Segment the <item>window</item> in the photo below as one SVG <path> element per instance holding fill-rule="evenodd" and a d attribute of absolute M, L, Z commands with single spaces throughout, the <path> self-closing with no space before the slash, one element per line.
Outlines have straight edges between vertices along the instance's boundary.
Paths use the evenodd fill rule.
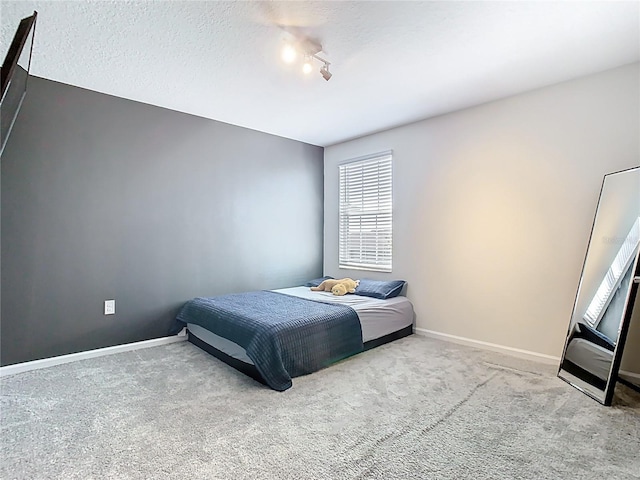
<path fill-rule="evenodd" d="M 389 152 L 339 165 L 339 267 L 344 268 L 371 270 L 388 272 L 392 271 L 392 156 Z"/>
<path fill-rule="evenodd" d="M 627 272 L 631 267 L 635 258 L 640 241 L 640 217 L 638 217 L 634 223 L 624 241 L 594 296 L 585 313 L 582 318 L 588 322 L 590 326 L 597 328 L 614 296 Z"/>

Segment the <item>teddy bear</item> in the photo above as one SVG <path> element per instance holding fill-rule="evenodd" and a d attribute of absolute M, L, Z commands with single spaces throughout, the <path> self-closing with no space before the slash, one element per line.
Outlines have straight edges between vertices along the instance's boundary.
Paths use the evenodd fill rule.
<path fill-rule="evenodd" d="M 334 295 L 338 296 L 342 296 L 346 294 L 347 293 L 347 289 L 344 283 L 340 283 L 342 284 L 337 284 L 332 287 L 331 292 Z M 352 293 L 356 290 L 354 290 L 349 293 Z"/>
<path fill-rule="evenodd" d="M 329 279 L 325 280 L 316 287 L 309 288 L 313 291 L 319 291 L 330 292 L 337 296 L 341 296 L 347 293 L 354 293 L 356 288 L 359 284 L 359 280 L 354 280 L 350 278 L 345 278 L 341 279 Z"/>

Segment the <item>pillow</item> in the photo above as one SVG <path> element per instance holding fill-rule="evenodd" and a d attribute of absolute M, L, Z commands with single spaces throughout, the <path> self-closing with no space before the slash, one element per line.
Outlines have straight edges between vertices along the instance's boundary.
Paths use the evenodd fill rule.
<path fill-rule="evenodd" d="M 389 299 L 398 296 L 402 290 L 406 282 L 401 280 L 385 281 L 381 281 L 365 279 L 361 279 L 359 284 L 355 291 L 356 295 L 371 297 L 381 299 Z"/>
<path fill-rule="evenodd" d="M 333 279 L 333 277 L 329 276 L 326 276 L 322 277 L 310 280 L 304 285 L 307 287 L 316 287 L 320 285 L 323 281 L 329 279 Z"/>

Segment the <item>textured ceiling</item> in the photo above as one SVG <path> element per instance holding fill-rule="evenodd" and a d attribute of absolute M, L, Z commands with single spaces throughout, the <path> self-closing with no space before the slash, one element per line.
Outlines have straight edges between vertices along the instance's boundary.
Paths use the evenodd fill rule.
<path fill-rule="evenodd" d="M 37 76 L 323 146 L 409 122 L 452 111 L 640 60 L 640 2 L 619 2 L 360 2 L 74 1 L 0 1 L 0 53 L 3 58 L 20 18 L 39 11 L 31 73 Z M 297 67 L 283 64 L 279 52 L 289 30 L 321 40 L 325 56 L 331 63 L 332 79 L 327 83 L 316 71 L 305 77 Z"/>

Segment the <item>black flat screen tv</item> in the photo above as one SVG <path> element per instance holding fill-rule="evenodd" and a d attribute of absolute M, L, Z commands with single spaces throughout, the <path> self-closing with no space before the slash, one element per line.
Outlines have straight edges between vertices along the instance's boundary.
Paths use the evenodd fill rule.
<path fill-rule="evenodd" d="M 27 88 L 37 13 L 35 11 L 32 15 L 21 20 L 5 58 L 1 68 L 0 83 L 0 154 L 1 156 L 25 96 Z"/>

